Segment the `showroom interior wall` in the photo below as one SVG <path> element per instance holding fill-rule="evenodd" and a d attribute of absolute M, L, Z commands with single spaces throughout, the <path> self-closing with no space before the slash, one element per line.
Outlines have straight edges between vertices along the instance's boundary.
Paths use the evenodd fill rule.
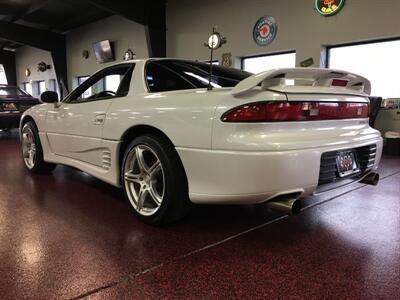
<path fill-rule="evenodd" d="M 124 52 L 129 48 L 132 49 L 138 58 L 148 57 L 148 50 L 144 26 L 124 18 L 117 16 L 112 16 L 101 20 L 72 30 L 66 34 L 67 60 L 67 66 L 69 82 L 69 88 L 74 87 L 74 79 L 80 76 L 90 75 L 99 69 L 110 64 L 97 65 L 92 47 L 93 43 L 101 40 L 108 39 L 114 43 L 114 50 L 116 61 L 122 61 Z M 16 56 L 17 78 L 18 85 L 22 86 L 24 82 L 45 80 L 47 89 L 49 80 L 55 78 L 54 68 L 45 72 L 37 72 L 37 64 L 42 61 L 52 65 L 52 61 L 50 52 L 26 46 L 17 49 Z M 89 50 L 89 58 L 85 59 L 82 55 L 83 50 Z M 31 74 L 29 77 L 25 76 L 25 68 L 31 69 Z"/>
<path fill-rule="evenodd" d="M 174 57 L 209 60 L 209 51 L 202 45 L 210 33 L 212 25 L 217 25 L 220 32 L 228 38 L 228 43 L 216 52 L 218 60 L 223 52 L 231 52 L 234 57 L 238 57 L 292 50 L 297 51 L 297 65 L 306 58 L 313 57 L 315 62 L 314 66 L 319 66 L 321 53 L 323 46 L 391 37 L 400 37 L 400 26 L 394 26 L 400 10 L 400 1 L 394 0 L 377 1 L 373 0 L 348 0 L 340 13 L 331 17 L 323 17 L 314 10 L 314 0 L 250 0 L 246 1 L 226 0 L 197 2 L 176 0 L 167 0 L 167 56 Z M 115 43 L 115 59 L 120 62 L 125 51 L 129 48 L 135 52 L 138 58 L 148 57 L 148 52 L 144 26 L 119 16 L 114 16 L 74 29 L 66 34 L 69 87 L 74 87 L 73 78 L 88 75 L 107 64 L 99 66 L 96 62 L 92 48 L 92 43 L 108 38 Z M 42 73 L 37 73 L 37 64 L 41 61 L 50 62 L 50 53 L 24 46 L 16 52 L 17 76 L 18 84 L 31 80 L 47 80 L 55 77 L 53 70 Z M 275 17 L 278 23 L 278 34 L 273 43 L 265 47 L 260 47 L 255 44 L 252 37 L 252 29 L 256 21 L 263 15 L 269 15 Z M 90 50 L 90 57 L 86 60 L 82 56 L 82 50 Z M 25 68 L 30 68 L 32 74 L 28 79 L 24 73 Z"/>
<path fill-rule="evenodd" d="M 67 49 L 67 62 L 69 82 L 70 87 L 74 87 L 73 79 L 80 76 L 90 75 L 99 69 L 113 63 L 98 65 L 92 48 L 92 43 L 107 39 L 114 43 L 114 52 L 116 61 L 122 61 L 124 53 L 128 48 L 132 50 L 138 58 L 148 57 L 148 50 L 144 26 L 124 18 L 117 16 L 112 16 L 105 19 L 77 28 L 67 33 L 66 37 Z M 87 50 L 91 53 L 88 59 L 82 58 L 82 50 Z"/>
<path fill-rule="evenodd" d="M 50 89 L 50 80 L 55 80 L 56 76 L 52 61 L 51 52 L 27 46 L 22 46 L 16 50 L 15 56 L 16 64 L 17 81 L 17 85 L 23 87 L 23 83 L 27 82 L 44 81 L 47 89 Z M 38 71 L 38 65 L 40 62 L 44 62 L 47 64 L 53 66 L 48 71 L 42 72 Z M 27 69 L 29 69 L 31 73 L 30 76 L 26 76 L 25 71 Z"/>
<path fill-rule="evenodd" d="M 323 17 L 314 10 L 314 0 L 252 0 L 244 1 L 230 0 L 208 1 L 192 1 L 170 0 L 167 3 L 167 56 L 174 57 L 205 60 L 209 60 L 209 51 L 202 45 L 209 35 L 213 25 L 217 25 L 220 33 L 228 39 L 228 43 L 217 51 L 217 58 L 221 61 L 221 54 L 225 52 L 231 52 L 233 57 L 239 57 L 291 50 L 296 50 L 297 54 L 296 64 L 312 56 L 316 66 L 320 66 L 320 56 L 324 46 L 359 41 L 390 37 L 400 37 L 400 26 L 396 26 L 399 15 L 400 7 L 400 0 L 348 0 L 342 10 L 337 15 L 329 17 Z M 276 38 L 270 46 L 262 47 L 257 46 L 253 40 L 252 29 L 257 20 L 264 15 L 273 16 L 278 22 L 278 33 Z"/>

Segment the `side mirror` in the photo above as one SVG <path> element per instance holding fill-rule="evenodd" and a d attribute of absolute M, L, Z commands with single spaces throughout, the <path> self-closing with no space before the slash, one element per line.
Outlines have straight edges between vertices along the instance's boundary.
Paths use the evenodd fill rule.
<path fill-rule="evenodd" d="M 39 101 L 42 103 L 57 103 L 59 101 L 58 94 L 56 92 L 52 91 L 46 91 L 42 93 L 41 93 L 39 97 Z"/>

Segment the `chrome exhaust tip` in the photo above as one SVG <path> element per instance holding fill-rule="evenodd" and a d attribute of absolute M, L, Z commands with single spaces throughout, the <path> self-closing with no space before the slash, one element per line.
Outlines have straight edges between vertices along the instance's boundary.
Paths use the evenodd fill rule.
<path fill-rule="evenodd" d="M 374 172 L 369 174 L 360 181 L 362 183 L 371 185 L 375 186 L 379 183 L 380 175 L 378 173 L 374 173 Z"/>
<path fill-rule="evenodd" d="M 298 213 L 301 209 L 301 204 L 299 200 L 298 199 L 299 194 L 297 193 L 295 194 L 282 195 L 268 201 L 266 204 L 272 210 L 284 213 L 288 215 L 294 215 Z"/>

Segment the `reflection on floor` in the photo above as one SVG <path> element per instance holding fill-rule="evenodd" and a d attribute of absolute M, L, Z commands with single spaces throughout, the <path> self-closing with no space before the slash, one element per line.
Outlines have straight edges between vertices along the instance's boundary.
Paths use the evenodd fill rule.
<path fill-rule="evenodd" d="M 342 190 L 303 200 L 306 209 L 295 217 L 285 217 L 271 212 L 263 206 L 197 206 L 185 220 L 165 228 L 156 228 L 144 225 L 134 218 L 127 203 L 123 199 L 121 191 L 85 174 L 66 167 L 58 167 L 52 175 L 31 175 L 23 167 L 17 135 L 0 132 L 0 273 L 0 290 L 2 299 L 27 298 L 45 299 L 85 297 L 99 299 L 142 298 L 266 298 L 270 297 L 331 298 L 395 299 L 400 293 L 400 158 L 384 157 L 380 172 L 383 179 L 377 188 L 357 184 Z"/>

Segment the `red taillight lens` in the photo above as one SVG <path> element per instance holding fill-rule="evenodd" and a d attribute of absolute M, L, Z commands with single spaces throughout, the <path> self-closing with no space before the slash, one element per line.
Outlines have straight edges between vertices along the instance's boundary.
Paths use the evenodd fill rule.
<path fill-rule="evenodd" d="M 229 111 L 222 116 L 222 121 L 227 122 L 274 122 L 297 121 L 310 121 L 329 120 L 342 119 L 363 118 L 367 118 L 369 114 L 369 108 L 368 103 L 349 103 L 327 102 L 261 102 L 259 103 L 247 104 Z"/>
<path fill-rule="evenodd" d="M 346 87 L 348 83 L 348 80 L 337 79 L 333 79 L 331 85 L 334 86 L 342 87 Z"/>

